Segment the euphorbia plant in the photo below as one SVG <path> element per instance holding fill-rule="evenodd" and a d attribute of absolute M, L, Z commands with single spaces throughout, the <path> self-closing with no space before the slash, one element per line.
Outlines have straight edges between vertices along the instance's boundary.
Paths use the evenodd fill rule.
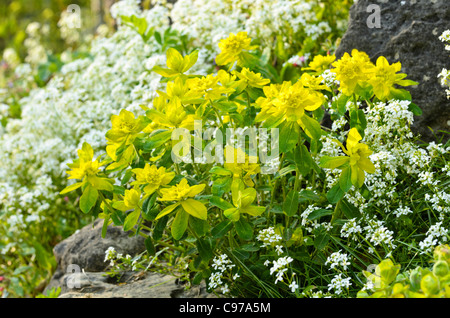
<path fill-rule="evenodd" d="M 282 280 L 294 260 L 301 262 L 319 256 L 330 241 L 330 235 L 323 226 L 316 228 L 311 236 L 304 236 L 301 217 L 303 202 L 312 201 L 335 206 L 334 212 L 329 207 L 315 211 L 308 217 L 313 220 L 332 215 L 334 220 L 353 209 L 343 196 L 353 187 L 367 195 L 364 185 L 366 173 L 374 173 L 376 169 L 370 158 L 372 152 L 363 141 L 366 122 L 364 111 L 360 107 L 361 101 L 369 105 L 392 96 L 410 98 L 406 91 L 395 88 L 394 84 L 407 85 L 414 84 L 396 73 L 399 69 L 397 64 L 390 66 L 381 58 L 375 67 L 364 53 L 356 51 L 338 61 L 334 56 L 317 56 L 303 73 L 284 81 L 267 71 L 268 65 L 246 34 L 242 32 L 222 41 L 216 61 L 220 68 L 216 73 L 203 76 L 188 73 L 198 57 L 195 51 L 183 57 L 175 48 L 167 50 L 167 69 L 158 67 L 154 69 L 167 84 L 166 91 L 159 91 L 152 105 L 142 105 L 145 114 L 137 116 L 125 110 L 112 118 L 112 128 L 106 135 L 108 145 L 102 161 L 92 161 L 93 153 L 86 144 L 80 152 L 80 159 L 72 165 L 71 178 L 83 180 L 65 189 L 63 193 L 82 187 L 82 211 L 105 219 L 105 227 L 112 223 L 145 237 L 149 253 L 154 253 L 159 245 L 167 246 L 192 258 L 190 269 L 197 273 L 195 281 L 211 276 L 211 262 L 214 257 L 225 254 L 248 270 L 249 253 L 260 251 L 254 232 L 258 229 L 273 227 L 277 234 L 277 242 L 282 239 L 296 258 L 285 258 L 275 283 Z M 322 148 L 321 138 L 331 133 L 321 124 L 326 109 L 333 111 L 333 119 L 350 115 L 350 125 L 345 143 L 336 139 L 345 156 L 322 156 L 320 161 L 316 160 Z M 270 139 L 280 153 L 272 161 L 262 162 L 262 143 L 269 143 L 248 133 L 249 140 L 241 137 L 252 128 L 271 130 Z M 341 169 L 339 180 L 328 191 L 323 169 Z M 340 86 L 328 83 L 322 75 L 333 64 L 331 71 L 340 82 Z M 293 277 L 288 276 L 290 289 L 298 286 Z M 252 262 L 263 262 L 264 255 L 254 255 Z M 277 245 L 277 253 L 289 253 Z M 198 123 L 210 133 L 199 131 Z M 380 83 L 382 76 L 388 76 L 387 81 Z M 253 153 L 256 142 L 259 154 Z M 273 167 L 265 171 L 263 164 Z M 238 145 L 234 142 L 236 138 L 243 142 Z"/>

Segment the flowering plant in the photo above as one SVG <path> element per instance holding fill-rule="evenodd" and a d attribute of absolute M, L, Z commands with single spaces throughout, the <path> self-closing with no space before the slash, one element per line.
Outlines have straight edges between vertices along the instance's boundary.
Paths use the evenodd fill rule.
<path fill-rule="evenodd" d="M 409 205 L 409 193 L 400 197 L 395 191 L 407 191 L 402 182 L 408 173 L 430 185 L 424 189 L 425 198 L 436 197 L 438 215 L 449 209 L 439 201 L 448 202 L 448 195 L 437 186 L 441 181 L 426 177 L 422 158 L 405 166 L 401 163 L 425 152 L 415 145 L 409 129 L 413 114 L 420 115 L 420 109 L 412 103 L 410 94 L 399 86 L 418 85 L 399 73 L 400 63 L 390 65 L 382 56 L 374 65 L 365 53 L 356 50 L 338 60 L 333 56 L 318 56 L 299 74 L 288 79 L 265 70 L 267 65 L 247 34 L 242 32 L 221 40 L 216 61 L 220 67 L 215 74 L 199 75 L 185 72 L 195 66 L 196 52 L 182 53 L 175 49 L 167 50 L 166 67 L 157 67 L 153 71 L 163 75 L 167 91 L 159 91 L 152 107 L 142 106 L 146 114 L 118 119 L 112 116 L 112 129 L 105 134 L 111 143 L 102 155 L 104 168 L 94 171 L 95 177 L 113 184 L 113 188 L 98 187 L 89 208 L 82 211 L 103 218 L 105 227 L 111 224 L 145 237 L 147 249 L 151 256 L 162 246 L 190 259 L 189 270 L 195 273 L 192 283 L 196 284 L 204 279 L 212 292 L 219 287 L 223 294 L 240 295 L 244 289 L 247 295 L 294 296 L 352 295 L 352 275 L 349 270 L 364 259 L 380 260 L 406 250 L 397 246 L 399 241 L 409 248 L 419 243 L 424 254 L 428 243 L 406 240 L 402 233 L 421 218 L 409 216 L 422 213 L 420 204 Z M 449 149 L 433 144 L 426 149 L 439 166 Z M 445 220 L 441 221 L 426 233 L 445 241 L 447 237 L 442 227 Z M 305 268 L 327 267 L 337 275 L 314 276 Z M 333 121 L 331 127 L 324 127 L 325 109 Z M 322 280 L 328 281 L 328 291 L 323 294 Z M 390 214 L 407 216 L 391 221 Z M 87 187 L 81 190 L 81 197 L 89 196 Z M 395 225 L 399 238 L 388 227 Z M 376 219 L 379 212 L 387 216 L 382 220 Z M 75 176 L 76 163 L 68 173 Z M 438 239 L 428 246 L 436 246 Z"/>

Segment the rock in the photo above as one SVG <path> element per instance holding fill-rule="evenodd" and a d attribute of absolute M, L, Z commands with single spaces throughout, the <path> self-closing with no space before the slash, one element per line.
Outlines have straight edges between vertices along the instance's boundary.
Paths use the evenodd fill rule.
<path fill-rule="evenodd" d="M 121 227 L 109 226 L 104 239 L 101 235 L 103 220 L 98 219 L 92 224 L 86 226 L 75 233 L 55 246 L 53 250 L 58 266 L 47 288 L 47 289 L 56 286 L 61 286 L 61 279 L 65 273 L 73 269 L 83 270 L 87 272 L 102 272 L 107 268 L 108 264 L 105 260 L 105 251 L 110 247 L 114 247 L 117 252 L 124 255 L 129 254 L 133 256 L 145 251 L 144 237 L 138 236 L 129 236 L 129 233 L 124 232 Z"/>
<path fill-rule="evenodd" d="M 213 298 L 215 295 L 207 293 L 205 285 L 196 286 L 186 289 L 185 286 L 179 283 L 177 278 L 173 276 L 150 272 L 144 272 L 140 273 L 132 272 L 125 272 L 118 283 L 115 278 L 110 277 L 105 273 L 101 272 L 99 273 L 87 273 L 65 274 L 63 278 L 64 282 L 70 279 L 70 281 L 79 283 L 78 288 L 69 289 L 66 284 L 63 285 L 59 298 Z"/>
<path fill-rule="evenodd" d="M 448 134 L 437 134 L 438 130 L 450 131 L 448 124 L 450 117 L 450 101 L 446 98 L 445 89 L 440 85 L 437 76 L 443 69 L 450 67 L 450 58 L 443 42 L 439 41 L 439 36 L 446 30 L 450 28 L 450 0 L 406 0 L 402 1 L 374 0 L 359 0 L 351 8 L 348 28 L 337 50 L 336 55 L 338 59 L 346 52 L 351 52 L 353 48 L 366 52 L 371 58 L 374 63 L 379 56 L 385 56 L 390 63 L 402 62 L 402 73 L 408 74 L 408 78 L 421 83 L 416 86 L 407 88 L 411 93 L 413 100 L 424 112 L 421 116 L 416 117 L 412 130 L 416 133 L 421 134 L 424 140 L 429 141 L 434 139 L 429 127 L 439 136 L 444 136 L 444 143 L 448 138 Z M 376 20 L 372 19 L 376 11 L 370 8 L 372 4 L 380 7 L 380 28 L 373 24 Z"/>
<path fill-rule="evenodd" d="M 207 292 L 205 284 L 186 289 L 184 285 L 179 283 L 179 279 L 173 276 L 149 271 L 135 272 L 123 272 L 119 281 L 114 277 L 110 277 L 106 271 L 110 263 L 105 261 L 105 251 L 112 246 L 119 254 L 135 256 L 145 251 L 144 237 L 138 236 L 130 236 L 121 227 L 109 226 L 104 239 L 101 235 L 103 220 L 96 220 L 93 224 L 86 226 L 55 246 L 53 250 L 58 266 L 50 282 L 47 286 L 44 294 L 52 288 L 61 288 L 60 298 L 197 298 L 215 297 Z"/>

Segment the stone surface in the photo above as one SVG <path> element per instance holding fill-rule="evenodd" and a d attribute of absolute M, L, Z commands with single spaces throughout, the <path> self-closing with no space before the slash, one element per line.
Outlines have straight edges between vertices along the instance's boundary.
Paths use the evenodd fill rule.
<path fill-rule="evenodd" d="M 417 86 L 407 88 L 411 93 L 414 101 L 423 111 L 422 116 L 415 117 L 413 131 L 422 135 L 424 140 L 432 140 L 432 134 L 428 126 L 435 131 L 441 130 L 450 131 L 448 124 L 450 117 L 450 102 L 446 97 L 444 88 L 440 85 L 437 76 L 444 68 L 450 68 L 450 58 L 448 52 L 444 50 L 445 45 L 438 38 L 444 31 L 450 28 L 450 0 L 359 0 L 351 9 L 348 29 L 341 42 L 336 54 L 339 59 L 346 52 L 351 52 L 353 48 L 366 52 L 371 58 L 374 63 L 379 56 L 385 56 L 390 63 L 402 62 L 402 73 L 408 74 L 408 78 L 421 83 Z M 374 27 L 370 28 L 367 22 L 375 22 L 370 18 L 376 12 L 368 9 L 371 4 L 379 5 L 380 10 L 380 28 Z M 447 134 L 445 140 L 449 140 Z"/>
<path fill-rule="evenodd" d="M 104 220 L 96 220 L 93 224 L 86 226 L 55 246 L 53 250 L 58 266 L 44 293 L 54 287 L 61 287 L 60 298 L 197 298 L 214 297 L 206 291 L 205 285 L 195 286 L 186 290 L 176 277 L 148 271 L 142 272 L 123 272 L 119 282 L 116 278 L 110 277 L 106 272 L 109 262 L 105 262 L 105 251 L 111 246 L 119 253 L 135 256 L 145 251 L 144 237 L 138 236 L 130 236 L 119 227 L 109 226 L 107 230 L 105 238 L 100 237 Z"/>
<path fill-rule="evenodd" d="M 136 273 L 134 272 L 124 272 L 119 283 L 115 278 L 112 278 L 103 272 L 95 273 L 87 273 L 65 274 L 62 279 L 64 281 L 70 280 L 71 283 L 77 282 L 77 288 L 68 288 L 66 283 L 61 286 L 61 293 L 59 298 L 211 298 L 215 295 L 206 292 L 205 285 L 196 286 L 186 289 L 184 285 L 178 283 L 178 279 L 172 276 L 149 272 Z"/>

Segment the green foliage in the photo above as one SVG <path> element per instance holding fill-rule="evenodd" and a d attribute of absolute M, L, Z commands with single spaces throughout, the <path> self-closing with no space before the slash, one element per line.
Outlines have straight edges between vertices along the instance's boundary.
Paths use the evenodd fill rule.
<path fill-rule="evenodd" d="M 450 262 L 450 247 L 447 245 L 440 245 L 434 251 L 433 258 L 430 262 L 434 264 L 431 268 L 426 268 L 418 267 L 412 270 L 401 272 L 401 266 L 393 264 L 392 260 L 384 260 L 376 266 L 375 273 L 364 271 L 363 274 L 367 279 L 371 287 L 357 293 L 358 298 L 450 298 L 450 272 L 449 268 Z"/>

